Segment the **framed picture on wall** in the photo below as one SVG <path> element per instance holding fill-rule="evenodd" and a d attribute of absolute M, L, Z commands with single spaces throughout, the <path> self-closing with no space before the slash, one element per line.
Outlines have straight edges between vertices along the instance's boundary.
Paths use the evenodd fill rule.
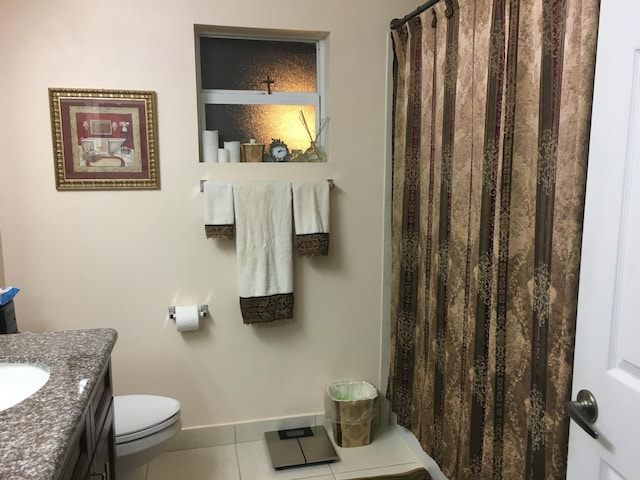
<path fill-rule="evenodd" d="M 125 190 L 160 189 L 156 120 L 156 93 L 151 91 L 69 89 L 49 88 L 49 97 L 54 156 L 56 189 L 60 191 L 69 190 Z"/>

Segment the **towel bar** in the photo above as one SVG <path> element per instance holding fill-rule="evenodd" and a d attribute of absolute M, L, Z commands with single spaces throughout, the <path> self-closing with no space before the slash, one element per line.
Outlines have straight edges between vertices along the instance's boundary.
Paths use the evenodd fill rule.
<path fill-rule="evenodd" d="M 331 190 L 333 190 L 335 186 L 335 183 L 333 179 L 327 179 L 327 181 L 329 184 L 330 191 Z M 201 179 L 200 182 L 200 192 L 204 192 L 204 183 L 208 181 L 209 180 L 203 179 Z"/>

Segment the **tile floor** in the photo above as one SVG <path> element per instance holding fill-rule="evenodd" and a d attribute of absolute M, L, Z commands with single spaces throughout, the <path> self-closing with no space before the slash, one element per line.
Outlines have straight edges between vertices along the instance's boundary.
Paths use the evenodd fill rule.
<path fill-rule="evenodd" d="M 141 478 L 148 480 L 293 480 L 303 479 L 324 480 L 343 480 L 402 472 L 425 466 L 434 477 L 434 480 L 447 479 L 431 472 L 435 465 L 429 465 L 430 458 L 426 460 L 417 458 L 409 447 L 396 427 L 390 426 L 379 426 L 374 431 L 372 443 L 368 446 L 349 448 L 335 447 L 340 459 L 334 463 L 275 471 L 271 465 L 265 441 L 260 440 L 210 447 L 169 451 L 162 454 L 149 464 L 146 469 L 146 475 L 141 471 Z M 332 437 L 331 428 L 327 428 L 330 438 Z"/>

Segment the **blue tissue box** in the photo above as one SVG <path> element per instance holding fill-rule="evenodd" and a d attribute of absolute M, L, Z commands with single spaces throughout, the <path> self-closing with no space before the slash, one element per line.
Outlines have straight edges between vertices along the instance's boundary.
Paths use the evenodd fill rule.
<path fill-rule="evenodd" d="M 19 288 L 13 287 L 9 287 L 5 289 L 0 288 L 0 306 L 2 306 L 10 302 L 13 298 L 20 290 Z"/>

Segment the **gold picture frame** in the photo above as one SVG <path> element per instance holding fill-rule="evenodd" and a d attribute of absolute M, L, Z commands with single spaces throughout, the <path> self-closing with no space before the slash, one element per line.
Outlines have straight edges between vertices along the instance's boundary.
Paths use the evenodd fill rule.
<path fill-rule="evenodd" d="M 140 190 L 160 188 L 156 118 L 156 93 L 152 91 L 73 89 L 49 88 L 49 97 L 54 155 L 56 189 L 60 191 L 71 190 Z"/>

